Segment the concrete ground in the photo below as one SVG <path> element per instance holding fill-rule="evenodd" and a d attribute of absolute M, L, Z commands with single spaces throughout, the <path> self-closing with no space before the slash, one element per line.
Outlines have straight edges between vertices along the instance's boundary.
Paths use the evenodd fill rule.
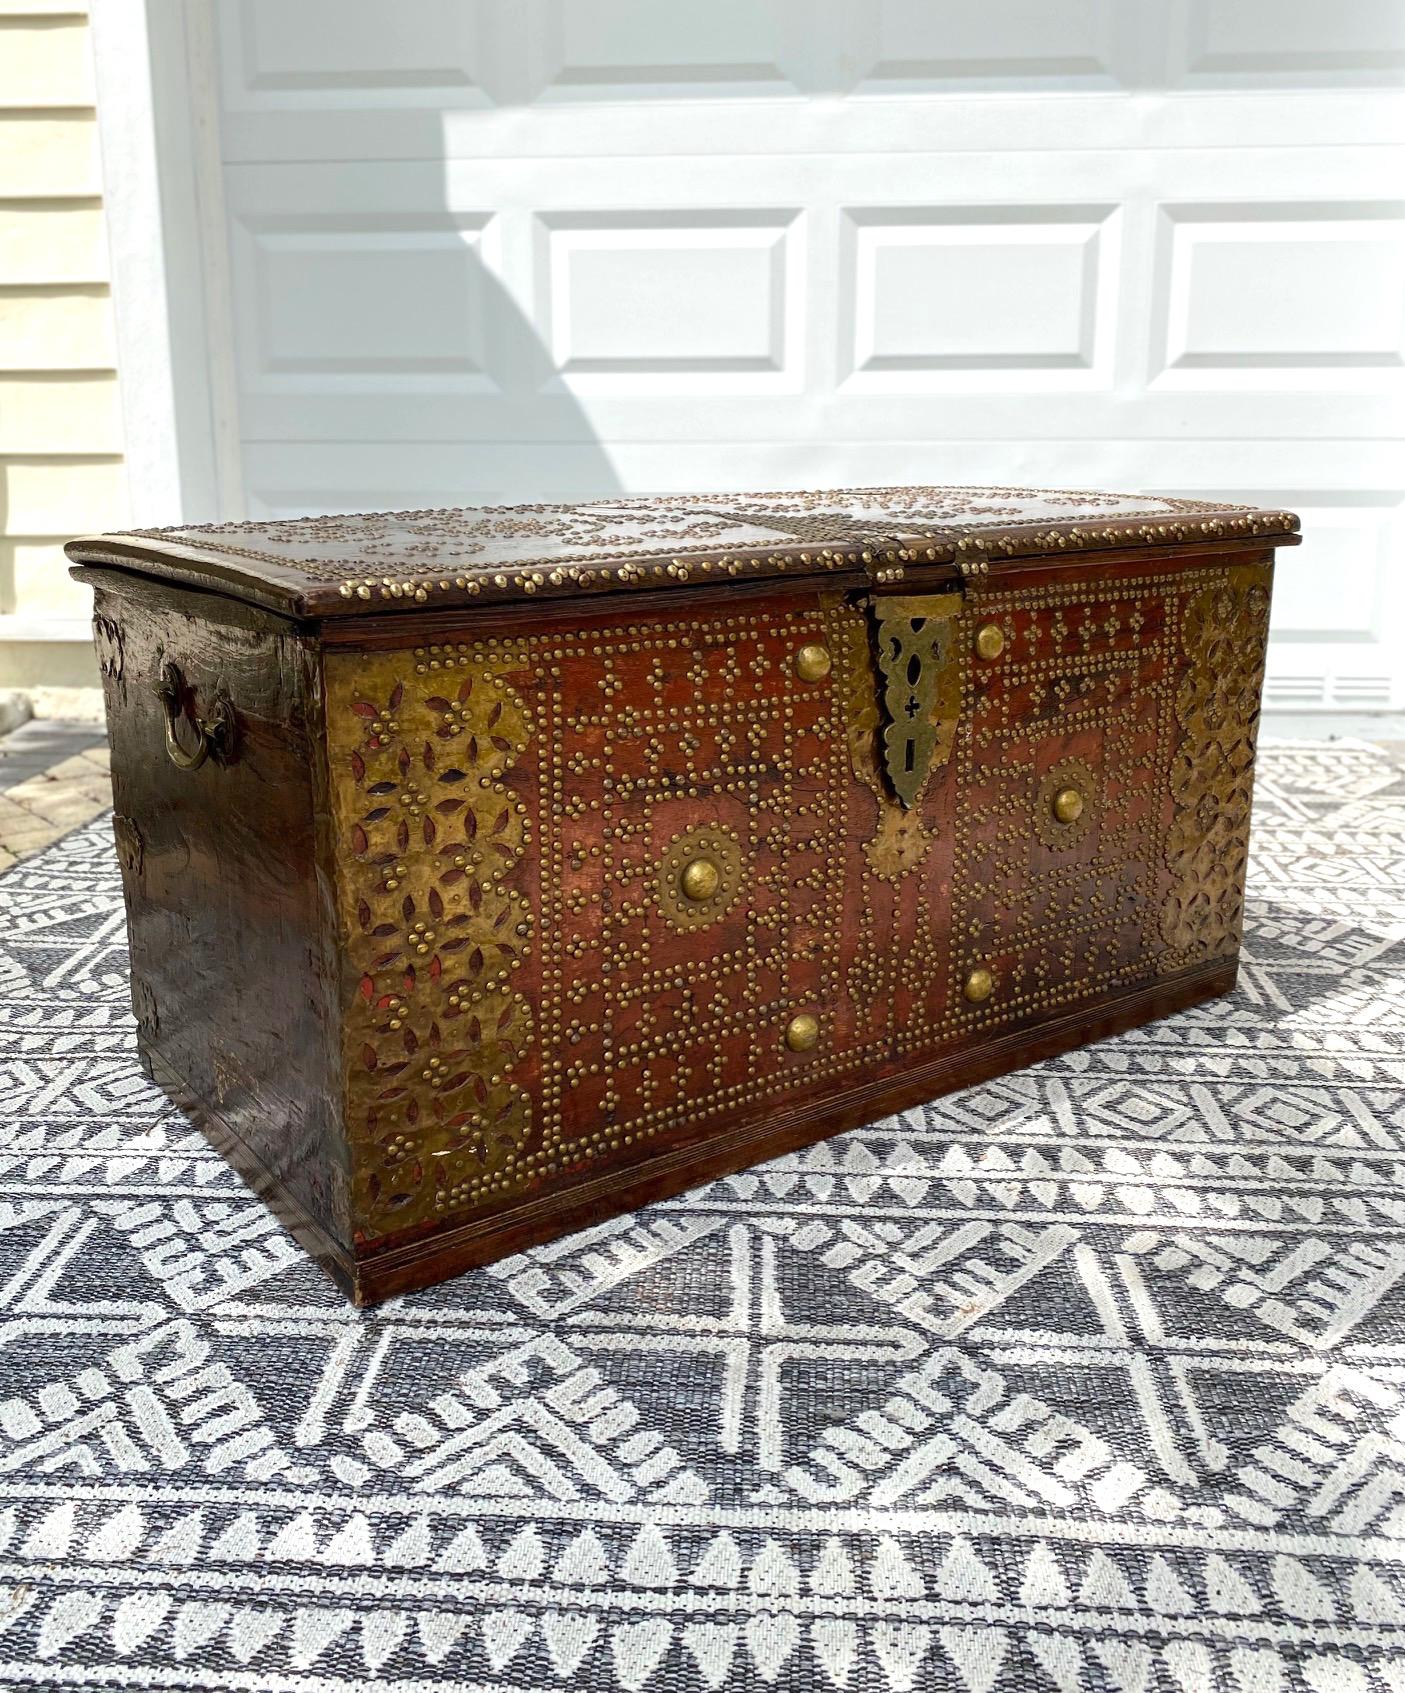
<path fill-rule="evenodd" d="M 1405 713 L 1301 713 L 1271 712 L 1264 715 L 1261 733 L 1263 738 L 1324 740 L 1349 739 L 1369 741 L 1378 745 L 1399 765 L 1405 768 Z"/>
<path fill-rule="evenodd" d="M 32 720 L 0 739 L 0 873 L 91 819 L 112 804 L 105 731 L 96 726 L 55 720 Z"/>

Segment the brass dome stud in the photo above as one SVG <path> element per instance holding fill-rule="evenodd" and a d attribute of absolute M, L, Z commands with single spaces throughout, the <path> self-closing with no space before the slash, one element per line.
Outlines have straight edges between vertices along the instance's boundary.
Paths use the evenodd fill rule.
<path fill-rule="evenodd" d="M 1053 816 L 1062 824 L 1072 824 L 1080 818 L 1084 809 L 1084 798 L 1079 789 L 1072 786 L 1067 786 L 1058 790 L 1052 801 Z"/>
<path fill-rule="evenodd" d="M 803 645 L 795 654 L 794 665 L 796 674 L 803 682 L 814 682 L 822 680 L 829 674 L 832 667 L 831 655 L 825 646 L 816 643 Z"/>
<path fill-rule="evenodd" d="M 969 972 L 963 985 L 963 993 L 966 1000 L 973 1004 L 981 1004 L 990 998 L 994 988 L 994 978 L 987 968 L 981 966 L 973 969 Z"/>
<path fill-rule="evenodd" d="M 819 1024 L 817 1018 L 809 1013 L 800 1013 L 793 1017 L 788 1024 L 785 1031 L 785 1044 L 793 1052 L 806 1052 L 812 1050 L 817 1044 L 819 1036 Z"/>
<path fill-rule="evenodd" d="M 981 659 L 992 662 L 1002 654 L 1005 644 L 1005 639 L 1003 631 L 999 624 L 993 622 L 982 625 L 975 638 L 975 649 Z"/>
<path fill-rule="evenodd" d="M 716 896 L 720 883 L 720 872 L 716 863 L 708 857 L 699 857 L 690 861 L 683 870 L 680 877 L 680 887 L 685 897 L 694 902 L 703 902 Z"/>

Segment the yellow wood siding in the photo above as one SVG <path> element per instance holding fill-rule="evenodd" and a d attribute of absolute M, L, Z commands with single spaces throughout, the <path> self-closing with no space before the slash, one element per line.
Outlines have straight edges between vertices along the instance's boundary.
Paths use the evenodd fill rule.
<path fill-rule="evenodd" d="M 59 543 L 33 542 L 0 537 L 0 568 L 13 583 L 17 602 L 43 604 L 46 616 L 86 619 L 90 616 L 90 592 L 68 575 L 67 560 Z M 47 682 L 48 678 L 29 678 L 36 685 Z"/>
<path fill-rule="evenodd" d="M 105 244 L 101 203 L 98 199 L 36 199 L 0 201 L 0 243 L 6 282 L 10 286 L 26 283 L 90 282 L 106 275 Z"/>
<path fill-rule="evenodd" d="M 0 456 L 17 455 L 120 454 L 122 439 L 116 377 L 110 370 L 90 372 L 53 371 L 0 375 Z"/>
<path fill-rule="evenodd" d="M 100 192 L 101 180 L 95 116 L 90 110 L 49 117 L 29 112 L 0 111 L 0 197 L 93 196 Z"/>
<path fill-rule="evenodd" d="M 94 101 L 92 66 L 87 34 L 87 19 L 81 14 L 57 15 L 13 7 L 0 14 L 0 106 L 10 109 L 92 108 Z"/>
<path fill-rule="evenodd" d="M 81 6 L 45 0 L 0 0 L 0 688 L 97 680 L 86 646 L 87 593 L 68 578 L 61 543 L 76 532 L 123 523 L 127 510 L 104 231 L 87 18 Z"/>
<path fill-rule="evenodd" d="M 0 281 L 0 369 L 11 372 L 111 368 L 114 363 L 110 305 L 104 290 L 95 287 L 8 285 Z"/>

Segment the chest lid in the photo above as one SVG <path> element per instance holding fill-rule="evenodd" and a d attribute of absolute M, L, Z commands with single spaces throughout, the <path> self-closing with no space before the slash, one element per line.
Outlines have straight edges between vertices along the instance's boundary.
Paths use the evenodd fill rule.
<path fill-rule="evenodd" d="M 1220 544 L 1262 537 L 1277 545 L 1295 538 L 1298 520 L 1287 512 L 1149 495 L 969 487 L 903 487 L 707 496 L 622 497 L 585 503 L 425 510 L 198 525 L 80 538 L 65 549 L 78 565 L 109 565 L 217 591 L 298 618 L 328 618 L 744 580 L 824 578 L 835 586 L 892 585 L 934 576 L 994 576 L 1006 562 L 1106 549 Z"/>

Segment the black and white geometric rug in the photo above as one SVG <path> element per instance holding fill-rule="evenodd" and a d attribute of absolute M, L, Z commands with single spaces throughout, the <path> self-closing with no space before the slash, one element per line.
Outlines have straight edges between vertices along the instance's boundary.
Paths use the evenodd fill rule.
<path fill-rule="evenodd" d="M 1250 927 L 1235 997 L 935 1104 L 369 1313 L 356 1314 L 136 1069 L 118 885 L 105 818 L 0 880 L 0 1685 L 19 1688 L 586 1690 L 906 1689 L 1030 1693 L 1368 1693 L 1405 1690 L 1405 775 L 1367 745 L 1266 746 L 1257 791 Z"/>

